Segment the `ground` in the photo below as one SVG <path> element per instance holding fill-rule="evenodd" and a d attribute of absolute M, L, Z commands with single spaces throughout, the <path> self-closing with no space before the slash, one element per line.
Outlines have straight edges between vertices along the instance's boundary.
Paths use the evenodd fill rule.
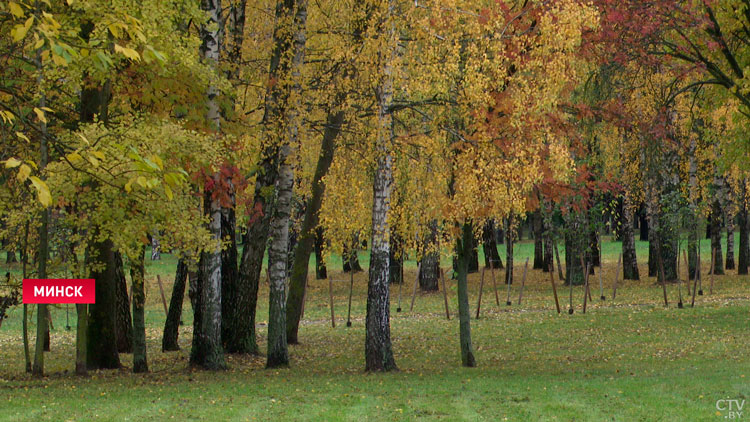
<path fill-rule="evenodd" d="M 583 288 L 574 288 L 574 315 L 566 314 L 570 290 L 558 284 L 563 314 L 556 313 L 548 274 L 529 270 L 522 306 L 517 303 L 523 264 L 534 245 L 526 241 L 516 248 L 516 282 L 512 287 L 513 306 L 505 306 L 507 290 L 498 283 L 499 306 L 487 272 L 480 319 L 471 321 L 478 368 L 460 368 L 455 282 L 447 280 L 451 319 L 446 321 L 442 293 L 417 294 L 413 311 L 409 310 L 415 273 L 413 261 L 408 263 L 401 301 L 402 312 L 396 313 L 400 287 L 391 288 L 391 323 L 395 359 L 401 371 L 387 374 L 364 374 L 364 326 L 366 274 L 355 275 L 351 329 L 345 326 L 349 288 L 348 276 L 338 272 L 341 263 L 333 263 L 336 328 L 331 328 L 327 281 L 312 280 L 300 336 L 302 344 L 291 347 L 291 368 L 266 371 L 263 357 L 228 356 L 229 370 L 217 373 L 189 370 L 187 364 L 191 327 L 190 304 L 186 303 L 179 352 L 160 352 L 164 313 L 155 274 L 160 274 L 169 295 L 175 259 L 167 254 L 161 263 L 149 263 L 147 324 L 149 375 L 131 374 L 132 355 L 122 355 L 123 370 L 94 372 L 87 379 L 74 376 L 74 329 L 66 332 L 66 308 L 55 308 L 51 352 L 46 355 L 48 376 L 37 380 L 24 373 L 20 308 L 14 309 L 0 329 L 0 420 L 327 420 L 458 420 L 655 421 L 730 420 L 728 402 L 716 401 L 750 399 L 750 299 L 747 276 L 738 277 L 733 271 L 715 278 L 713 294 L 708 294 L 709 280 L 704 280 L 704 296 L 697 296 L 695 306 L 677 310 L 678 285 L 669 285 L 669 308 L 664 307 L 661 287 L 650 280 L 620 282 L 615 301 L 611 297 L 619 243 L 605 242 L 603 279 L 606 301 L 600 301 L 598 271 L 592 282 L 592 300 L 585 315 L 582 311 Z M 267 285 L 263 283 L 258 304 L 259 342 L 264 352 L 267 311 Z M 476 311 L 480 274 L 470 276 L 472 317 Z M 740 420 L 750 419 L 750 406 L 744 406 Z M 639 243 L 638 254 L 645 261 L 645 243 Z M 707 268 L 711 253 L 704 249 L 704 264 Z M 75 324 L 75 311 L 70 308 L 70 325 Z"/>

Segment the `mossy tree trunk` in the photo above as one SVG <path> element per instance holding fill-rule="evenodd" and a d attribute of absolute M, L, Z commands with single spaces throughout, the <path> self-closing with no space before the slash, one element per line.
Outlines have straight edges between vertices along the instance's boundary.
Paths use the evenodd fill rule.
<path fill-rule="evenodd" d="M 459 313 L 459 333 L 461 357 L 462 365 L 466 367 L 475 367 L 477 363 L 474 354 L 471 337 L 470 314 L 468 292 L 468 283 L 467 278 L 469 261 L 471 258 L 471 248 L 474 242 L 471 224 L 467 222 L 462 225 L 461 235 L 456 241 L 457 296 Z"/>
<path fill-rule="evenodd" d="M 133 293 L 132 307 L 133 309 L 133 373 L 141 373 L 148 372 L 145 324 L 145 245 L 139 249 L 140 253 L 130 259 L 131 288 Z"/>

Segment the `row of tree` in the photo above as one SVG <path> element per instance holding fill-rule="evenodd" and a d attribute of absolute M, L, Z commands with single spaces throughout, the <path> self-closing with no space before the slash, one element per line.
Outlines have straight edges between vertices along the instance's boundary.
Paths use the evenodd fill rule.
<path fill-rule="evenodd" d="M 750 110 L 743 64 L 747 59 L 749 15 L 743 1 L 656 2 L 594 0 L 415 1 L 387 0 L 266 0 L 249 4 L 244 0 L 141 0 L 69 0 L 62 2 L 14 0 L 0 6 L 0 55 L 6 64 L 0 72 L 0 133 L 5 171 L 0 176 L 2 238 L 7 249 L 21 251 L 23 277 L 44 278 L 66 274 L 96 278 L 97 304 L 78 306 L 76 371 L 118 367 L 132 331 L 133 370 L 147 371 L 144 311 L 144 250 L 154 242 L 180 256 L 162 347 L 174 351 L 186 285 L 194 314 L 190 364 L 209 369 L 225 368 L 224 353 L 258 354 L 255 317 L 265 255 L 269 282 L 268 367 L 289 365 L 288 343 L 297 343 L 311 253 L 318 257 L 317 275 L 324 276 L 323 254 L 341 252 L 347 270 L 358 270 L 357 251 L 365 241 L 370 252 L 364 366 L 371 371 L 395 370 L 389 324 L 389 283 L 403 281 L 403 256 L 413 252 L 419 260 L 421 285 L 436 289 L 441 252 L 452 249 L 458 289 L 462 365 L 476 366 L 470 331 L 467 275 L 476 264 L 478 241 L 485 245 L 487 265 L 503 266 L 495 245 L 500 228 L 508 245 L 505 267 L 512 269 L 514 231 L 528 214 L 536 240 L 534 268 L 551 271 L 558 239 L 565 245 L 565 282 L 582 284 L 586 262 L 599 266 L 598 234 L 607 220 L 623 240 L 624 278 L 639 279 L 633 229 L 637 209 L 642 207 L 649 230 L 649 273 L 665 282 L 677 278 L 678 233 L 687 229 L 691 275 L 697 267 L 698 223 L 708 216 L 712 244 L 719 252 L 715 272 L 721 272 L 721 223 L 740 223 L 739 273 L 748 272 L 747 164 L 742 135 Z M 31 371 L 43 375 L 47 309 L 41 304 L 37 310 L 37 341 Z M 130 268 L 132 308 L 127 293 L 124 260 Z"/>

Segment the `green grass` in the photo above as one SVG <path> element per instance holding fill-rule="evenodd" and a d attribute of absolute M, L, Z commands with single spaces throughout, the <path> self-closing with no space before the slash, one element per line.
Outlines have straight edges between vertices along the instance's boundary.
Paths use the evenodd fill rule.
<path fill-rule="evenodd" d="M 583 288 L 574 288 L 575 314 L 556 314 L 548 274 L 530 270 L 521 307 L 516 304 L 523 262 L 533 251 L 533 243 L 524 240 L 515 248 L 517 281 L 512 287 L 512 307 L 506 307 L 506 286 L 498 284 L 499 307 L 488 271 L 485 277 L 481 319 L 471 321 L 478 368 L 460 368 L 455 282 L 448 280 L 451 321 L 445 319 L 442 293 L 417 294 L 413 312 L 409 310 L 416 265 L 407 262 L 406 283 L 401 290 L 401 313 L 396 313 L 400 286 L 391 287 L 391 321 L 394 352 L 400 372 L 385 374 L 364 374 L 364 329 L 366 273 L 356 274 L 352 311 L 352 328 L 345 328 L 349 276 L 339 273 L 340 262 L 331 264 L 335 300 L 336 328 L 331 328 L 327 281 L 311 280 L 299 345 L 291 347 L 291 368 L 266 371 L 263 357 L 228 356 L 229 370 L 218 373 L 189 370 L 187 364 L 191 330 L 191 307 L 186 303 L 180 336 L 181 352 L 161 353 L 160 344 L 164 315 L 154 274 L 160 274 L 169 295 L 176 260 L 165 254 L 161 262 L 149 262 L 147 329 L 150 374 L 136 376 L 129 371 L 133 356 L 122 355 L 123 370 L 92 372 L 89 378 L 73 376 L 74 331 L 65 331 L 65 307 L 53 309 L 52 351 L 46 355 L 48 377 L 36 380 L 24 373 L 19 308 L 13 310 L 0 329 L 0 420 L 337 420 L 418 420 L 603 421 L 725 420 L 726 411 L 717 416 L 716 400 L 750 398 L 750 310 L 749 279 L 731 272 L 715 278 L 713 295 L 697 296 L 695 308 L 675 309 L 679 286 L 669 285 L 670 308 L 663 308 L 661 288 L 651 279 L 621 283 L 615 301 L 610 298 L 619 243 L 607 242 L 603 244 L 605 301 L 599 301 L 598 273 L 592 280 L 593 300 L 585 316 L 581 311 Z M 258 309 L 260 350 L 265 350 L 268 295 L 265 281 L 261 287 Z M 475 314 L 481 274 L 470 275 L 470 308 Z M 561 304 L 567 310 L 569 289 L 558 284 Z M 637 250 L 644 264 L 647 250 L 640 241 Z M 76 312 L 71 308 L 70 321 L 74 326 Z M 704 258 L 710 258 L 704 240 Z M 447 255 L 442 267 L 450 266 Z"/>

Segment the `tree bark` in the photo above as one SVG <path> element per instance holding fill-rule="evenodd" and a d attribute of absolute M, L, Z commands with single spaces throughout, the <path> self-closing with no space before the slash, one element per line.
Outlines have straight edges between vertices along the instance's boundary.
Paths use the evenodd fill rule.
<path fill-rule="evenodd" d="M 228 244 L 221 252 L 221 265 L 222 331 L 221 335 L 223 348 L 228 353 L 242 353 L 242 338 L 244 334 L 239 331 L 240 327 L 235 326 L 241 319 L 244 310 L 233 306 L 237 303 L 238 287 L 238 254 L 236 238 L 236 222 L 234 192 L 230 192 L 231 205 L 221 207 L 221 238 Z"/>
<path fill-rule="evenodd" d="M 746 183 L 743 179 L 742 184 L 742 193 L 739 201 L 740 205 L 739 220 L 739 247 L 738 266 L 737 270 L 739 275 L 744 275 L 748 274 L 748 268 L 750 265 L 750 239 L 748 223 L 748 210 L 746 202 Z"/>
<path fill-rule="evenodd" d="M 722 244 L 721 240 L 722 234 L 722 219 L 723 214 L 721 201 L 719 197 L 719 192 L 717 195 L 712 204 L 712 210 L 710 218 L 711 234 L 711 246 L 714 251 L 715 249 L 715 259 L 713 273 L 714 274 L 724 275 L 724 266 L 722 254 Z"/>
<path fill-rule="evenodd" d="M 581 262 L 581 258 L 586 252 L 588 244 L 588 233 L 585 227 L 585 220 L 581 212 L 569 215 L 565 232 L 565 244 L 566 284 L 581 285 L 584 283 L 584 270 Z"/>
<path fill-rule="evenodd" d="M 726 224 L 727 231 L 726 252 L 725 265 L 725 269 L 732 270 L 736 269 L 735 268 L 734 237 L 734 233 L 735 229 L 734 224 L 734 215 L 731 215 L 731 213 L 727 213 Z"/>
<path fill-rule="evenodd" d="M 631 204 L 627 195 L 623 199 L 622 216 L 622 225 L 621 229 L 622 239 L 623 269 L 623 280 L 640 280 L 637 260 L 635 243 L 633 209 Z"/>
<path fill-rule="evenodd" d="M 316 275 L 316 279 L 324 279 L 328 278 L 326 264 L 323 255 L 324 238 L 322 226 L 315 229 L 315 242 L 314 247 L 315 255 Z"/>
<path fill-rule="evenodd" d="M 119 353 L 133 353 L 133 325 L 128 294 L 127 283 L 124 271 L 124 266 L 122 256 L 118 251 L 114 253 L 116 277 L 116 301 L 117 299 L 116 318 L 117 347 Z"/>
<path fill-rule="evenodd" d="M 534 248 L 533 269 L 545 269 L 544 242 L 544 233 L 543 220 L 540 209 L 531 214 L 533 232 L 534 234 Z"/>
<path fill-rule="evenodd" d="M 497 244 L 495 236 L 495 225 L 493 219 L 488 219 L 485 224 L 482 235 L 485 267 L 490 267 L 491 264 L 494 269 L 503 269 L 503 264 L 497 249 Z"/>
<path fill-rule="evenodd" d="M 513 280 L 514 256 L 513 248 L 514 244 L 514 236 L 516 232 L 513 228 L 513 217 L 509 216 L 506 221 L 505 230 L 506 237 L 505 242 L 506 247 L 505 284 L 512 284 Z"/>
<path fill-rule="evenodd" d="M 438 228 L 436 220 L 431 220 L 428 226 L 428 230 L 424 237 L 422 249 L 422 257 L 420 261 L 418 278 L 421 291 L 438 291 L 438 285 L 440 273 L 440 255 L 437 242 L 438 242 L 437 233 Z"/>
<path fill-rule="evenodd" d="M 120 367 L 117 340 L 117 332 L 116 321 L 118 277 L 116 260 L 112 240 L 107 239 L 99 241 L 95 241 L 91 244 L 88 256 L 95 265 L 89 265 L 92 270 L 88 278 L 96 279 L 96 302 L 88 306 L 89 310 L 87 340 L 87 369 L 91 370 L 100 369 L 116 369 Z M 98 232 L 91 237 L 96 240 Z"/>
<path fill-rule="evenodd" d="M 457 296 L 459 312 L 459 329 L 460 345 L 462 365 L 466 367 L 474 367 L 477 365 L 471 339 L 470 315 L 468 299 L 468 284 L 467 280 L 468 268 L 468 262 L 470 258 L 471 248 L 474 242 L 471 225 L 468 221 L 462 225 L 461 236 L 456 240 L 457 282 Z"/>
<path fill-rule="evenodd" d="M 144 261 L 145 251 L 145 245 L 139 249 L 140 253 L 130 261 L 131 287 L 133 294 L 133 299 L 132 303 L 133 311 L 133 373 L 140 373 L 148 372 L 145 324 L 145 265 Z"/>
<path fill-rule="evenodd" d="M 392 110 L 393 98 L 393 61 L 396 57 L 397 35 L 395 25 L 392 21 L 395 10 L 395 0 L 387 0 L 382 27 L 379 32 L 385 37 L 385 51 L 380 53 L 379 75 L 381 79 L 377 88 L 378 108 L 378 123 L 375 147 L 376 166 L 373 185 L 371 256 L 369 274 L 366 320 L 365 357 L 366 371 L 389 371 L 397 369 L 392 350 L 390 332 L 389 312 L 390 308 L 389 291 L 389 258 L 390 250 L 388 217 L 393 177 L 392 171 L 393 159 L 390 150 L 394 135 Z"/>
<path fill-rule="evenodd" d="M 343 272 L 351 272 L 349 271 L 359 272 L 363 271 L 363 270 L 359 262 L 358 256 L 359 244 L 360 244 L 358 235 L 354 235 L 352 239 L 351 247 L 344 245 L 342 256 Z"/>
<path fill-rule="evenodd" d="M 640 236 L 640 241 L 650 241 L 649 232 L 649 219 L 645 210 L 642 209 L 638 212 Z"/>
<path fill-rule="evenodd" d="M 194 331 L 194 337 L 190 357 L 190 364 L 209 370 L 225 369 L 224 353 L 221 336 L 222 309 L 221 300 L 222 264 L 222 208 L 218 198 L 213 191 L 204 187 L 204 212 L 209 218 L 208 229 L 211 236 L 212 244 L 207 251 L 202 252 L 201 276 L 198 281 L 200 294 L 199 319 L 197 314 L 194 319 L 198 320 L 199 329 Z M 217 68 L 221 46 L 220 28 L 222 23 L 221 16 L 221 0 L 202 0 L 202 8 L 209 16 L 208 22 L 202 24 L 200 28 L 201 41 L 200 56 L 210 67 Z M 207 93 L 206 108 L 206 118 L 211 130 L 218 135 L 220 128 L 220 112 L 217 97 L 220 93 L 215 85 L 209 85 Z M 221 184 L 220 175 L 213 175 L 213 189 L 220 189 Z"/>
<path fill-rule="evenodd" d="M 398 233 L 392 230 L 390 237 L 389 266 L 389 283 L 393 284 L 394 283 L 399 284 L 403 283 L 404 276 L 403 271 L 404 256 L 403 247 L 403 241 Z"/>
<path fill-rule="evenodd" d="M 152 261 L 156 260 L 160 260 L 161 258 L 160 252 L 161 252 L 159 239 L 158 238 L 158 233 L 155 233 L 150 236 L 151 246 L 151 259 Z"/>
<path fill-rule="evenodd" d="M 185 258 L 180 258 L 178 262 L 169 306 L 165 324 L 162 342 L 162 352 L 180 350 L 178 339 L 186 283 L 188 275 L 188 266 Z"/>

